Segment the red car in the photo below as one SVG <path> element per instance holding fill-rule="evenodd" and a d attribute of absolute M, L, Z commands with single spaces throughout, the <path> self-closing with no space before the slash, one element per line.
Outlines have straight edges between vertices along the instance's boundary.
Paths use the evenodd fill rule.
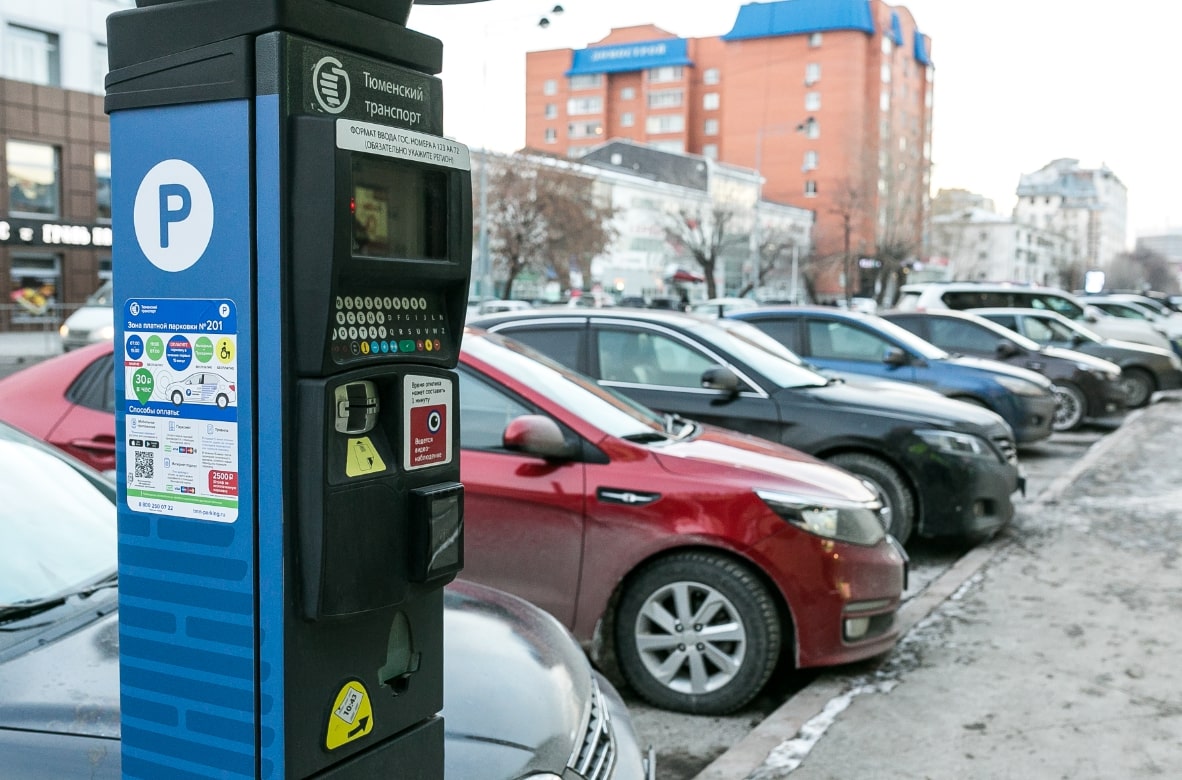
<path fill-rule="evenodd" d="M 83 347 L 33 365 L 0 380 L 0 419 L 63 450 L 98 470 L 113 472 L 115 468 L 113 345 L 108 341 Z"/>
<path fill-rule="evenodd" d="M 758 693 L 782 657 L 800 667 L 841 664 L 881 654 L 893 648 L 906 564 L 901 550 L 885 532 L 876 495 L 856 477 L 811 457 L 763 440 L 654 413 L 500 335 L 465 334 L 460 371 L 461 476 L 465 485 L 465 568 L 461 576 L 519 594 L 557 616 L 595 656 L 610 646 L 629 685 L 656 705 L 684 711 L 721 714 L 742 706 Z M 103 356 L 89 349 L 39 365 L 40 385 L 24 384 L 25 393 L 53 397 L 60 418 L 71 401 L 64 389 L 85 369 L 83 355 L 110 363 L 110 345 Z M 0 409 L 19 426 L 27 422 L 10 409 L 3 387 L 16 377 L 0 382 Z M 111 432 L 114 418 L 108 413 L 94 430 Z"/>

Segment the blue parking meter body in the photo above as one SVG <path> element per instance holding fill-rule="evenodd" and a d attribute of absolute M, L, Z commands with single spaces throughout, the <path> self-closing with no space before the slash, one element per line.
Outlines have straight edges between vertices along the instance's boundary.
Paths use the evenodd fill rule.
<path fill-rule="evenodd" d="M 138 0 L 139 7 L 109 16 L 107 97 L 113 164 L 122 746 L 125 777 L 441 778 L 443 773 L 442 668 L 442 588 L 462 567 L 463 492 L 459 477 L 457 365 L 471 262 L 471 183 L 467 148 L 442 138 L 441 44 L 404 27 L 411 0 Z"/>

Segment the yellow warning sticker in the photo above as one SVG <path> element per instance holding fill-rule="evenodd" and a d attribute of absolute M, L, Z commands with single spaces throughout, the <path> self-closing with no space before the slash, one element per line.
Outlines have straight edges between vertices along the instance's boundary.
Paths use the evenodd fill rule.
<path fill-rule="evenodd" d="M 346 476 L 351 477 L 356 477 L 384 472 L 387 467 L 368 437 L 348 439 L 348 448 L 346 464 Z"/>
<path fill-rule="evenodd" d="M 325 746 L 330 751 L 364 736 L 372 731 L 374 726 L 371 702 L 364 685 L 360 681 L 352 680 L 345 684 L 335 699 L 328 723 Z"/>

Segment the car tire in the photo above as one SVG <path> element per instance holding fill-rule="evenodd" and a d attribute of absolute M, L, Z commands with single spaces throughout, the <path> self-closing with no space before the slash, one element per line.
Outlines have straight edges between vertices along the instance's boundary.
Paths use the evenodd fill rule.
<path fill-rule="evenodd" d="M 1073 430 L 1081 425 L 1086 416 L 1087 404 L 1084 394 L 1075 386 L 1069 383 L 1058 383 L 1053 386 L 1053 391 L 1056 398 L 1056 405 L 1051 429 L 1056 432 L 1064 432 Z"/>
<path fill-rule="evenodd" d="M 228 404 L 228 397 L 224 394 L 218 394 L 216 398 L 216 406 L 221 409 L 227 408 Z"/>
<path fill-rule="evenodd" d="M 174 405 L 179 406 L 183 403 L 183 399 L 184 397 L 180 390 L 175 390 L 171 396 L 171 400 Z"/>
<path fill-rule="evenodd" d="M 1156 389 L 1156 384 L 1151 374 L 1143 369 L 1135 368 L 1129 368 L 1122 371 L 1119 383 L 1125 395 L 1125 402 L 1128 408 L 1139 408 L 1147 405 Z"/>
<path fill-rule="evenodd" d="M 766 586 L 742 564 L 708 552 L 683 552 L 667 557 L 645 566 L 628 583 L 619 602 L 615 623 L 616 653 L 620 670 L 629 685 L 647 701 L 663 709 L 697 714 L 722 715 L 744 706 L 758 694 L 773 672 L 781 651 L 782 631 L 775 604 Z"/>
<path fill-rule="evenodd" d="M 916 522 L 916 503 L 911 491 L 898 471 L 890 464 L 876 456 L 859 453 L 844 453 L 827 458 L 828 462 L 871 482 L 883 503 L 889 509 L 890 523 L 888 530 L 900 544 L 906 544 L 914 531 Z"/>

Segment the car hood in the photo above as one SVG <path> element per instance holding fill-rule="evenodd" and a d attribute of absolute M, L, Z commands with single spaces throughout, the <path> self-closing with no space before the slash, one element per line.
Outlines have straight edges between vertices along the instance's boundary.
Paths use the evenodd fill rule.
<path fill-rule="evenodd" d="M 1001 374 L 1030 381 L 1050 391 L 1051 382 L 1041 375 L 1030 370 L 991 359 L 957 354 L 944 359 L 950 364 L 967 369 L 994 374 Z"/>
<path fill-rule="evenodd" d="M 446 734 L 446 776 L 500 778 L 527 776 L 535 772 L 551 772 L 560 776 L 582 736 L 584 709 L 591 701 L 591 668 L 580 647 L 555 618 L 512 595 L 459 580 L 445 590 L 445 704 L 443 712 Z"/>
<path fill-rule="evenodd" d="M 1043 348 L 1043 354 L 1052 357 L 1071 361 L 1097 371 L 1112 373 L 1119 373 L 1119 366 L 1107 360 L 1070 349 L 1049 346 Z"/>
<path fill-rule="evenodd" d="M 584 711 L 591 699 L 591 669 L 579 646 L 557 620 L 516 597 L 467 582 L 455 582 L 444 591 L 445 675 L 444 715 L 447 777 L 510 778 L 546 771 L 561 775 L 581 734 Z M 118 738 L 120 733 L 117 611 L 0 664 L 0 729 Z"/>
<path fill-rule="evenodd" d="M 1000 430 L 1008 430 L 1008 426 L 1000 416 L 990 410 L 946 397 L 884 389 L 868 390 L 853 384 L 833 383 L 823 387 L 803 389 L 815 398 L 839 411 L 893 418 L 903 422 L 964 431 L 996 433 Z M 801 388 L 781 392 L 802 392 Z"/>
<path fill-rule="evenodd" d="M 675 441 L 654 450 L 654 456 L 661 466 L 671 473 L 709 480 L 710 485 L 717 487 L 729 482 L 749 491 L 753 486 L 789 490 L 819 499 L 836 498 L 860 501 L 874 500 L 874 496 L 858 478 L 808 455 L 763 439 L 703 424 L 695 437 L 682 441 Z"/>

